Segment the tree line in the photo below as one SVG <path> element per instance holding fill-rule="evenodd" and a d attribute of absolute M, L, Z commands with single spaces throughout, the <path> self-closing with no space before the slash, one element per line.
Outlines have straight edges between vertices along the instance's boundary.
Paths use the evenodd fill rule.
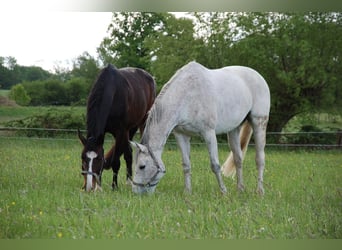
<path fill-rule="evenodd" d="M 87 96 L 90 90 L 92 84 L 97 75 L 100 68 L 99 62 L 85 51 L 84 53 L 75 59 L 74 58 L 72 70 L 68 70 L 57 66 L 54 73 L 45 70 L 40 67 L 32 66 L 28 67 L 18 65 L 15 58 L 11 57 L 0 57 L 0 87 L 4 89 L 11 89 L 9 96 L 11 99 L 15 100 L 17 104 L 24 106 L 29 105 L 35 106 L 54 105 L 85 105 Z"/>
<path fill-rule="evenodd" d="M 269 131 L 280 131 L 290 119 L 301 113 L 316 112 L 341 112 L 342 102 L 342 69 L 340 44 L 342 44 L 342 13 L 269 13 L 242 13 L 210 12 L 189 13 L 183 18 L 177 18 L 169 13 L 127 12 L 114 12 L 108 28 L 108 35 L 101 43 L 98 48 L 98 59 L 93 58 L 86 53 L 78 58 L 74 65 L 74 69 L 69 72 L 58 72 L 52 77 L 58 78 L 62 86 L 68 86 L 64 94 L 55 89 L 58 84 L 54 82 L 46 84 L 45 88 L 49 90 L 53 89 L 60 96 L 59 101 L 68 96 L 72 89 L 81 95 L 76 97 L 85 99 L 89 89 L 100 67 L 110 62 L 118 68 L 129 66 L 142 68 L 150 72 L 155 77 L 159 90 L 177 70 L 190 61 L 194 60 L 210 68 L 217 68 L 229 65 L 242 65 L 252 67 L 261 73 L 269 84 L 271 92 L 271 111 Z M 34 99 L 32 89 L 40 84 L 27 81 L 22 84 L 29 97 L 32 105 Z"/>

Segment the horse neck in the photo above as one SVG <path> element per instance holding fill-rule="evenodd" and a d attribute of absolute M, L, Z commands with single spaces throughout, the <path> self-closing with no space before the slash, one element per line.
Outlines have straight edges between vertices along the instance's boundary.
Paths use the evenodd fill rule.
<path fill-rule="evenodd" d="M 174 84 L 172 83 L 178 78 L 173 77 L 163 88 L 156 99 L 151 109 L 147 120 L 145 129 L 143 134 L 142 143 L 148 146 L 155 154 L 161 160 L 161 155 L 164 147 L 166 143 L 167 139 L 171 132 L 178 123 L 180 118 L 181 100 L 182 96 L 177 93 L 181 93 L 184 89 L 179 89 L 178 83 Z"/>
<path fill-rule="evenodd" d="M 154 152 L 155 156 L 161 159 L 161 155 L 162 153 L 168 137 L 173 129 L 176 125 L 176 119 L 175 112 L 169 112 L 165 111 L 160 113 L 160 116 L 156 122 L 154 115 L 158 115 L 156 113 L 152 113 L 147 124 L 146 124 L 141 143 L 147 146 Z"/>

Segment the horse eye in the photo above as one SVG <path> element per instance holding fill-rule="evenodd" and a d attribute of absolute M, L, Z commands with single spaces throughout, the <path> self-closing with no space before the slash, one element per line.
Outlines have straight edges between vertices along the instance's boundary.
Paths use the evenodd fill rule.
<path fill-rule="evenodd" d="M 139 168 L 141 170 L 145 169 L 146 166 L 144 165 L 140 165 Z"/>

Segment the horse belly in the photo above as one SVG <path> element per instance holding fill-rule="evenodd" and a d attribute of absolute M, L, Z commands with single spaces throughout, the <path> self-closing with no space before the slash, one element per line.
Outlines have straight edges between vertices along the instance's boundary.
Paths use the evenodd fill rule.
<path fill-rule="evenodd" d="M 246 118 L 252 107 L 252 97 L 249 93 L 249 91 L 243 88 L 237 90 L 231 89 L 219 89 L 221 97 L 217 99 L 217 121 L 215 129 L 216 134 L 226 133 L 234 129 L 240 125 L 244 120 Z"/>
<path fill-rule="evenodd" d="M 225 117 L 220 119 L 215 128 L 215 132 L 217 135 L 226 133 L 230 131 L 231 131 L 237 127 L 242 123 L 246 116 L 241 116 L 237 117 Z M 247 116 L 247 113 L 246 114 Z"/>

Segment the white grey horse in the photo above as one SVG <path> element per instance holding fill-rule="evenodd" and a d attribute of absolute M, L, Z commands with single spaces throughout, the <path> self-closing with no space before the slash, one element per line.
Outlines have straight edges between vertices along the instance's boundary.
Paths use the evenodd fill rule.
<path fill-rule="evenodd" d="M 264 195 L 263 176 L 265 161 L 264 149 L 266 141 L 266 129 L 269 116 L 270 104 L 270 93 L 266 82 L 262 76 L 251 68 L 239 66 L 231 66 L 218 69 L 208 69 L 197 62 L 191 62 L 179 69 L 176 73 L 162 89 L 151 109 L 142 138 L 140 143 L 131 143 L 138 148 L 135 161 L 135 171 L 132 188 L 134 193 L 154 192 L 157 185 L 165 173 L 165 167 L 161 158 L 163 149 L 169 135 L 173 132 L 182 153 L 182 158 L 185 181 L 185 191 L 191 192 L 190 140 L 191 135 L 198 134 L 204 138 L 210 155 L 211 168 L 217 179 L 221 192 L 226 193 L 226 189 L 221 176 L 218 153 L 216 134 L 228 133 L 229 144 L 232 152 L 221 168 L 223 174 L 227 176 L 237 173 L 237 186 L 239 190 L 243 190 L 242 161 L 253 130 L 256 147 L 256 162 L 258 173 L 257 192 Z"/>

